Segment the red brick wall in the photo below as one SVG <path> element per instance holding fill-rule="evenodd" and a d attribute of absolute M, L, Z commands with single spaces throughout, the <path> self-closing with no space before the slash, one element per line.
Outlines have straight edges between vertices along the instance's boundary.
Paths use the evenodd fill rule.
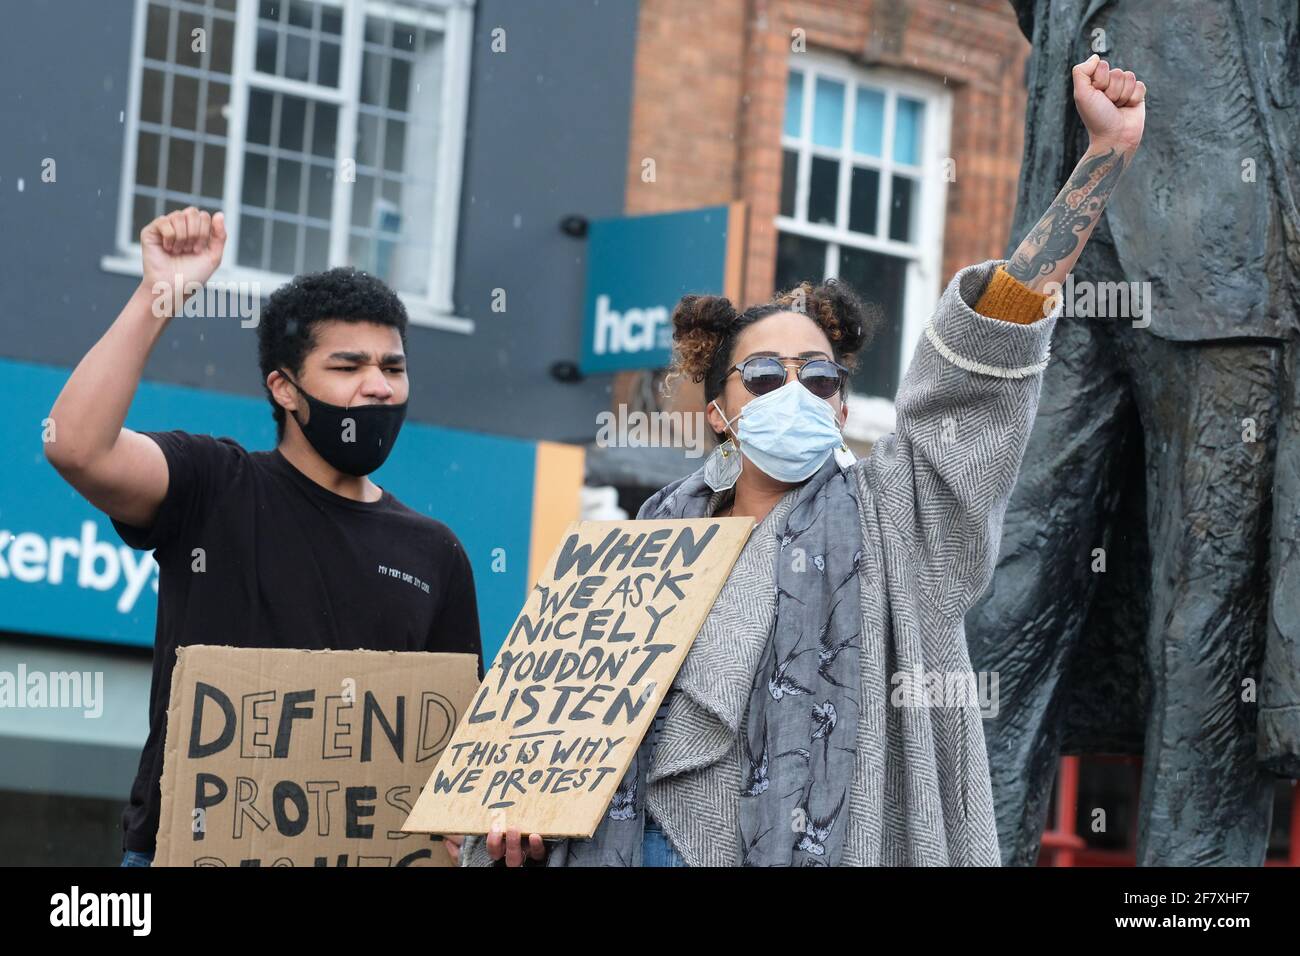
<path fill-rule="evenodd" d="M 773 290 L 781 166 L 780 140 L 792 30 L 803 28 L 808 48 L 841 52 L 863 64 L 888 66 L 945 81 L 954 90 L 950 153 L 956 164 L 956 180 L 948 184 L 942 280 L 967 263 L 1002 255 L 1008 236 L 1022 147 L 1024 61 L 1029 49 L 1005 0 L 641 0 L 626 197 L 627 213 L 659 212 L 743 199 L 750 207 L 744 302 L 767 300 Z M 654 159 L 655 181 L 643 182 L 643 160 Z"/>

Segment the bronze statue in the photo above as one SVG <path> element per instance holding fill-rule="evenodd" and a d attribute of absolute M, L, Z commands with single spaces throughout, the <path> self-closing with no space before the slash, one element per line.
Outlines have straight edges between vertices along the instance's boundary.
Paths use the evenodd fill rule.
<path fill-rule="evenodd" d="M 1300 776 L 1300 396 L 1296 354 L 1300 307 L 1300 2 L 1286 0 L 1011 0 L 1031 44 L 1025 150 L 1013 236 L 1021 236 L 1087 146 L 1071 107 L 1067 68 L 1092 52 L 1124 62 L 1147 80 L 1151 105 L 1144 152 L 1126 173 L 1067 284 L 1034 432 L 1007 512 L 996 575 L 966 623 L 973 668 L 999 672 L 1000 708 L 985 726 L 1003 863 L 1034 864 L 1060 751 L 1140 753 L 1144 755 L 1137 860 L 1139 865 L 1263 864 L 1271 818 L 1274 775 Z M 1052 239 L 1071 240 L 1065 215 L 1053 231 Z"/>

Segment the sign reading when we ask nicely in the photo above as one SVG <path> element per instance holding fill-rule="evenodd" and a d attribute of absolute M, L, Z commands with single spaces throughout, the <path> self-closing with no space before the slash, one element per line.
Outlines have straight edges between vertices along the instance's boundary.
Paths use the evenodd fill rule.
<path fill-rule="evenodd" d="M 570 525 L 521 612 L 402 829 L 422 833 L 484 834 L 495 825 L 548 836 L 591 837 L 752 528 L 751 518 L 581 523 Z"/>

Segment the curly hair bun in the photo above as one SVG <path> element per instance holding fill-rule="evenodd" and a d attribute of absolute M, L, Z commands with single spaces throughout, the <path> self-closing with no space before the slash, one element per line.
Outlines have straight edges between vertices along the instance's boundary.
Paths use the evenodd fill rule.
<path fill-rule="evenodd" d="M 815 285 L 806 281 L 777 297 L 776 302 L 791 309 L 809 315 L 824 332 L 838 354 L 851 366 L 853 356 L 870 343 L 882 320 L 882 310 L 873 304 L 865 305 L 849 285 L 832 277 Z"/>
<path fill-rule="evenodd" d="M 738 314 L 731 302 L 726 297 L 710 295 L 686 295 L 679 302 L 672 315 L 673 339 L 678 355 L 678 365 L 681 371 L 691 376 L 694 381 L 703 380 L 715 352 L 725 339 Z"/>

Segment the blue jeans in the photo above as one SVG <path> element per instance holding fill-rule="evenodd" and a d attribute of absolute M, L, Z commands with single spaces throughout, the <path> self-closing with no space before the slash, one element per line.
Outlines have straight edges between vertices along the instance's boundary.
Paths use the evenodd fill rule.
<path fill-rule="evenodd" d="M 688 866 L 673 847 L 655 819 L 647 812 L 643 843 L 643 867 L 684 867 Z"/>
<path fill-rule="evenodd" d="M 148 867 L 152 866 L 154 853 L 144 853 L 136 851 L 126 850 L 122 861 L 120 867 Z"/>

